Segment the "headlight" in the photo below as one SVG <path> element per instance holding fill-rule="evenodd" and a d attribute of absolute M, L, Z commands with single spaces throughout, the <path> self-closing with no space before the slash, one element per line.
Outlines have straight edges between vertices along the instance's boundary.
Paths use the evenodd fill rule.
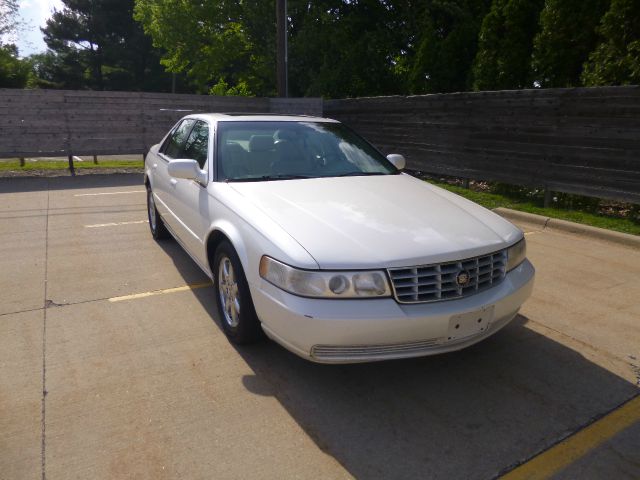
<path fill-rule="evenodd" d="M 293 294 L 307 297 L 340 298 L 386 297 L 391 296 L 391 291 L 384 271 L 323 271 L 319 270 L 313 271 L 297 269 L 282 263 L 267 256 L 263 256 L 260 261 L 259 272 L 263 279 L 284 290 Z"/>
<path fill-rule="evenodd" d="M 521 264 L 526 258 L 526 242 L 524 238 L 522 240 L 507 249 L 507 272 L 512 270 Z"/>

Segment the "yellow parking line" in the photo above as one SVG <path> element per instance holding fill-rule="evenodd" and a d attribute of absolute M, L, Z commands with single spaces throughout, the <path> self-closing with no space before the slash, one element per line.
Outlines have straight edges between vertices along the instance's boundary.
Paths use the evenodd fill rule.
<path fill-rule="evenodd" d="M 97 228 L 104 227 L 117 226 L 124 225 L 137 224 L 148 223 L 148 220 L 140 220 L 138 221 L 134 221 L 116 222 L 100 224 L 84 225 L 85 228 Z"/>
<path fill-rule="evenodd" d="M 74 194 L 74 197 L 93 196 L 111 195 L 126 194 L 139 193 L 143 193 L 147 191 L 145 190 L 134 190 L 130 191 L 124 191 L 110 192 L 92 193 L 78 194 Z"/>
<path fill-rule="evenodd" d="M 546 479 L 578 460 L 592 450 L 636 422 L 640 421 L 640 395 L 592 424 L 529 461 L 523 464 L 500 478 L 504 480 L 531 480 Z"/>
<path fill-rule="evenodd" d="M 166 289 L 150 291 L 136 294 L 108 298 L 108 302 L 117 302 L 142 298 L 153 296 L 179 292 L 198 289 L 208 287 L 213 285 L 210 281 L 205 283 L 192 284 L 184 286 Z"/>

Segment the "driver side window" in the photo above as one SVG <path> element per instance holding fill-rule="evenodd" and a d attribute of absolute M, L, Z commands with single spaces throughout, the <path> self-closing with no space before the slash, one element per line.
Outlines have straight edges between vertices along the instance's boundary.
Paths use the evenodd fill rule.
<path fill-rule="evenodd" d="M 206 170 L 206 163 L 208 151 L 209 128 L 205 121 L 197 121 L 194 126 L 185 144 L 184 151 L 184 158 L 193 159 L 197 161 L 201 169 Z"/>
<path fill-rule="evenodd" d="M 186 119 L 177 127 L 167 140 L 167 141 L 163 147 L 162 152 L 167 156 L 173 159 L 179 158 L 183 158 L 183 153 L 187 138 L 195 122 L 193 119 Z"/>

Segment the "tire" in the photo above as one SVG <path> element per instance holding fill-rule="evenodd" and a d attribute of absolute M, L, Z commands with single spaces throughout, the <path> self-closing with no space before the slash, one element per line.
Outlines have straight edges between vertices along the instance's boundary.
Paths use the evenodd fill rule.
<path fill-rule="evenodd" d="M 157 211 L 151 188 L 147 186 L 147 210 L 150 229 L 152 236 L 155 240 L 161 240 L 169 238 L 170 235 L 161 217 Z"/>
<path fill-rule="evenodd" d="M 216 294 L 216 301 L 223 330 L 230 341 L 235 344 L 243 344 L 254 343 L 262 338 L 262 330 L 254 308 L 245 274 L 240 261 L 234 249 L 228 241 L 222 241 L 215 251 L 213 267 L 214 281 L 214 290 Z"/>

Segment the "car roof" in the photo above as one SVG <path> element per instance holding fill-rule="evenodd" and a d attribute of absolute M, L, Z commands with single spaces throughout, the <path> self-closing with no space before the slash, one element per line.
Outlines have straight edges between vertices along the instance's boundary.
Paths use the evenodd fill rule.
<path fill-rule="evenodd" d="M 230 122 L 263 121 L 307 122 L 317 122 L 340 123 L 336 120 L 327 118 L 302 115 L 276 114 L 270 113 L 250 113 L 243 112 L 239 113 L 199 113 L 188 115 L 186 117 L 204 119 L 217 122 L 221 121 Z"/>

